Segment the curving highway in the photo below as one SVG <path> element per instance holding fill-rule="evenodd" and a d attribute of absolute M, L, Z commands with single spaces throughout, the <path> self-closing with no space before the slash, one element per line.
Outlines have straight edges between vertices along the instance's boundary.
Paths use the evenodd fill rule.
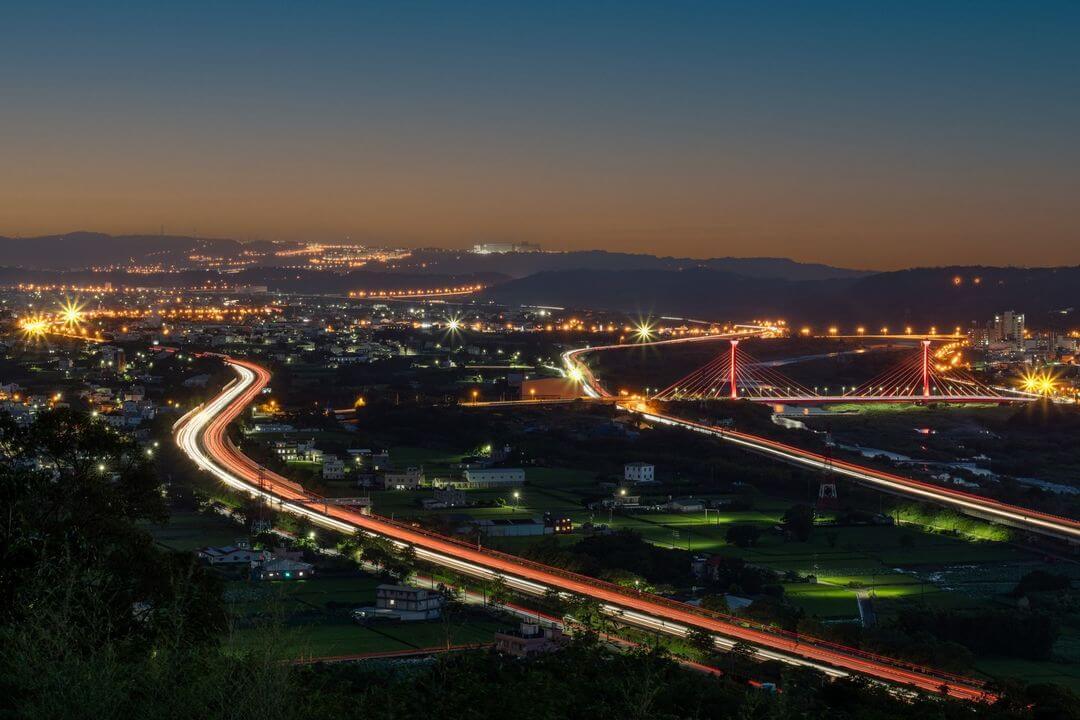
<path fill-rule="evenodd" d="M 585 354 L 658 344 L 678 343 L 685 340 L 670 340 L 657 343 L 599 346 L 568 351 L 562 356 L 571 376 L 581 381 L 586 395 L 593 398 L 615 400 L 618 407 L 656 422 L 714 436 L 724 441 L 798 465 L 835 473 L 887 492 L 955 508 L 965 513 L 1022 529 L 1034 533 L 1065 540 L 1071 543 L 1080 543 L 1080 523 L 1075 520 L 1001 502 L 990 498 L 905 477 L 850 462 L 839 460 L 760 436 L 692 421 L 663 412 L 641 400 L 619 400 L 606 391 L 582 360 Z M 725 339 L 732 336 L 707 336 L 712 340 Z"/>
<path fill-rule="evenodd" d="M 596 599 L 605 610 L 623 622 L 682 637 L 695 627 L 713 634 L 719 647 L 729 648 L 738 643 L 750 644 L 759 658 L 816 668 L 833 677 L 860 675 L 898 687 L 946 693 L 953 697 L 973 701 L 993 700 L 980 682 L 806 636 L 788 633 L 657 596 L 628 589 L 499 552 L 487 550 L 413 526 L 331 505 L 285 478 L 261 467 L 240 452 L 228 438 L 227 428 L 252 403 L 269 381 L 270 373 L 256 363 L 232 358 L 223 358 L 239 375 L 217 397 L 181 418 L 174 427 L 176 443 L 200 467 L 230 487 L 260 497 L 280 510 L 302 515 L 323 526 L 347 533 L 361 531 L 386 537 L 399 544 L 412 546 L 420 558 L 478 578 L 502 577 L 515 590 L 539 595 L 550 589 Z"/>

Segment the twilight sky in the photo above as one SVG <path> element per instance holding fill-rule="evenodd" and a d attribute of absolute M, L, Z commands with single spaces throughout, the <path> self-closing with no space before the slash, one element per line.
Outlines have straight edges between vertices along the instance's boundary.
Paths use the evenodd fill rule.
<path fill-rule="evenodd" d="M 8 0 L 0 11 L 0 235 L 51 233 L 82 229 L 119 233 L 154 232 L 276 239 L 365 240 L 390 244 L 464 246 L 480 240 L 530 240 L 554 249 L 598 248 L 696 256 L 766 255 L 882 269 L 922 264 L 1080 264 L 1080 3 L 1071 1 L 717 2 L 407 2 L 81 1 Z"/>

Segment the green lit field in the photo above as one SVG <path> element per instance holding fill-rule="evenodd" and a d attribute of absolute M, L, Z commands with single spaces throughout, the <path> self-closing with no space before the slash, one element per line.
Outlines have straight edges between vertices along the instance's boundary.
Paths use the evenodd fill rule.
<path fill-rule="evenodd" d="M 1010 606 L 1006 595 L 1027 571 L 1043 569 L 1080 578 L 1080 566 L 1053 563 L 1015 546 L 992 540 L 1000 535 L 993 526 L 973 521 L 932 520 L 905 508 L 894 514 L 902 521 L 937 527 L 933 533 L 915 525 L 817 526 L 806 543 L 787 539 L 777 529 L 784 512 L 798 500 L 746 491 L 739 495 L 699 494 L 704 500 L 735 500 L 752 509 L 684 513 L 587 509 L 585 504 L 611 495 L 599 483 L 603 476 L 588 470 L 554 467 L 527 467 L 525 487 L 466 491 L 474 507 L 424 511 L 419 500 L 432 496 L 431 490 L 372 492 L 377 514 L 430 521 L 439 516 L 464 514 L 477 518 L 538 517 L 545 513 L 571 517 L 578 527 L 587 522 L 635 531 L 657 546 L 739 557 L 783 575 L 814 576 L 816 583 L 784 581 L 785 597 L 809 617 L 829 623 L 858 622 L 858 593 L 871 594 L 879 620 L 884 621 L 912 603 L 942 609 L 980 609 Z M 274 623 L 275 652 L 282 657 L 324 656 L 389 651 L 444 644 L 449 634 L 453 644 L 488 642 L 500 623 L 488 616 L 470 616 L 449 629 L 441 623 L 358 626 L 349 622 L 348 609 L 373 602 L 374 578 L 320 578 L 290 585 L 230 584 L 230 613 L 239 621 L 230 644 L 239 650 L 265 642 L 261 624 Z M 1076 664 L 1080 659 L 1080 630 L 1064 628 L 1052 661 L 1040 662 L 981 657 L 976 669 L 990 677 L 1012 676 L 1031 681 L 1053 681 L 1080 688 Z M 224 518 L 185 513 L 158 541 L 181 549 L 232 542 L 240 529 Z M 430 478 L 462 459 L 457 454 L 403 445 L 391 451 L 396 466 L 422 465 Z M 726 542 L 728 529 L 737 525 L 756 525 L 761 533 L 754 547 L 738 548 Z M 542 537 L 485 538 L 484 545 L 513 553 L 525 552 Z M 332 495 L 364 494 L 350 483 L 333 483 Z M 645 488 L 646 503 L 666 501 L 665 490 Z M 583 539 L 580 531 L 559 540 L 565 546 Z"/>
<path fill-rule="evenodd" d="M 252 648 L 260 643 L 271 643 L 272 652 L 285 659 L 394 651 L 444 645 L 449 637 L 451 644 L 489 643 L 495 631 L 507 624 L 476 609 L 469 608 L 445 622 L 441 620 L 397 623 L 379 622 L 364 626 L 351 622 L 351 611 L 357 607 L 375 604 L 375 588 L 383 581 L 373 576 L 358 573 L 352 575 L 314 578 L 296 582 L 269 582 L 229 581 L 226 586 L 226 606 L 235 624 L 229 643 L 236 649 Z"/>
<path fill-rule="evenodd" d="M 641 511 L 587 510 L 584 501 L 600 496 L 594 475 L 587 471 L 553 468 L 531 468 L 526 471 L 528 483 L 514 500 L 511 489 L 466 491 L 481 506 L 425 511 L 419 505 L 419 498 L 430 496 L 430 490 L 374 492 L 376 513 L 399 517 L 465 514 L 478 518 L 538 517 L 546 512 L 572 518 L 577 526 L 587 522 L 632 530 L 656 545 L 706 553 L 722 553 L 777 572 L 816 576 L 818 584 L 788 583 L 788 597 L 810 615 L 833 619 L 857 617 L 856 590 L 867 590 L 877 598 L 879 609 L 887 612 L 891 601 L 917 600 L 940 607 L 955 607 L 982 602 L 1011 590 L 1021 575 L 1043 564 L 1030 553 L 1005 543 L 976 539 L 981 529 L 988 538 L 996 537 L 993 527 L 974 521 L 967 536 L 940 532 L 931 533 L 914 526 L 817 526 L 807 542 L 788 541 L 776 529 L 792 500 L 758 495 L 752 496 L 752 509 L 681 513 Z M 754 548 L 738 548 L 726 542 L 726 532 L 734 525 L 756 525 L 762 533 Z M 490 538 L 484 543 L 509 552 L 520 552 L 539 541 L 540 537 Z M 560 539 L 564 544 L 580 536 L 576 535 Z M 967 530 L 949 526 L 941 530 Z M 920 520 L 904 515 L 901 520 Z"/>
<path fill-rule="evenodd" d="M 294 659 L 388 652 L 452 645 L 480 645 L 492 642 L 494 633 L 506 627 L 506 623 L 492 619 L 445 623 L 438 621 L 410 623 L 386 623 L 369 626 L 362 626 L 343 619 L 313 625 L 294 625 L 269 633 L 262 630 L 235 630 L 229 637 L 229 646 L 240 652 L 268 642 L 274 655 L 283 659 Z"/>
<path fill-rule="evenodd" d="M 803 583 L 784 583 L 785 596 L 802 609 L 809 615 L 825 619 L 850 619 L 858 617 L 855 592 L 847 588 L 823 585 L 814 585 Z"/>
<path fill-rule="evenodd" d="M 157 543 L 175 551 L 189 551 L 208 546 L 233 545 L 236 539 L 246 535 L 243 527 L 220 515 L 209 513 L 190 511 L 173 511 L 168 522 L 163 525 L 146 525 Z"/>

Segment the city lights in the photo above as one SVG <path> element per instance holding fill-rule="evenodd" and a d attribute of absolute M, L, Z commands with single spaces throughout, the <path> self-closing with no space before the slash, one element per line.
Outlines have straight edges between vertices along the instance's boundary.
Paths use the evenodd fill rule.
<path fill-rule="evenodd" d="M 1080 720 L 1080 212 L 1076 212 L 1076 138 L 1079 0 L 1029 10 L 813 3 L 768 12 L 749 3 L 487 4 L 464 13 L 399 3 L 170 4 L 165 15 L 107 2 L 77 15 L 24 2 L 5 7 L 4 173 L 0 178 L 0 443 L 5 454 L 3 544 L 15 561 L 0 635 L 10 639 L 3 694 L 25 715 L 241 715 L 302 714 L 313 720 L 385 715 L 552 717 L 868 716 Z"/>

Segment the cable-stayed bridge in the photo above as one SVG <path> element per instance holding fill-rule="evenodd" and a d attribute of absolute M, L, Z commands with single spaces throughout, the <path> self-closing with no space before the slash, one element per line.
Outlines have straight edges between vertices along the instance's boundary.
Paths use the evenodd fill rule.
<path fill-rule="evenodd" d="M 961 368 L 937 362 L 931 349 L 932 340 L 922 339 L 916 351 L 877 376 L 857 386 L 806 386 L 791 379 L 767 363 L 748 354 L 738 338 L 730 338 L 727 346 L 710 361 L 651 396 L 652 400 L 663 401 L 727 399 L 770 403 L 801 404 L 854 403 L 1002 403 L 1027 402 L 1037 399 L 1037 395 L 988 386 Z"/>

